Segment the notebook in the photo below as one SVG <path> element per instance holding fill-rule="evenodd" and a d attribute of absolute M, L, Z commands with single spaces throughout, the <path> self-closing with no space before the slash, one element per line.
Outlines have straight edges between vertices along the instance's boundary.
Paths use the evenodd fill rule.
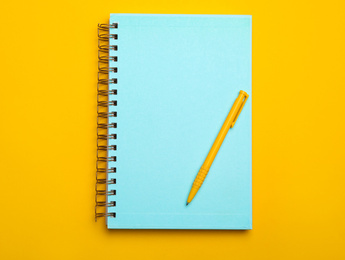
<path fill-rule="evenodd" d="M 108 229 L 252 229 L 252 200 L 251 185 L 252 163 L 252 101 L 251 72 L 251 15 L 167 15 L 135 14 L 111 14 L 109 24 L 99 24 L 98 122 L 97 135 L 96 219 L 105 216 Z M 245 91 L 250 95 L 238 119 L 234 128 L 230 129 L 202 186 L 192 202 L 186 207 L 186 201 L 193 182 L 240 90 Z"/>

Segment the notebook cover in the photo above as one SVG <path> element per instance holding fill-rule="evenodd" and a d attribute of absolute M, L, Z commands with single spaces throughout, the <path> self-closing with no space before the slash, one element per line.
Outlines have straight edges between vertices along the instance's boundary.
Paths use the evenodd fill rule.
<path fill-rule="evenodd" d="M 252 162 L 252 111 L 251 62 L 251 15 L 171 15 L 111 14 L 110 23 L 118 22 L 118 28 L 109 31 L 118 35 L 118 40 L 111 39 L 109 44 L 118 45 L 118 51 L 110 51 L 110 56 L 118 56 L 118 62 L 110 61 L 109 67 L 118 67 L 118 73 L 111 73 L 109 77 L 118 79 L 118 84 L 110 84 L 109 89 L 117 89 L 117 95 L 109 97 L 117 100 L 117 107 L 109 107 L 110 112 L 117 111 L 117 117 L 108 120 L 117 123 L 117 129 L 109 129 L 109 134 L 116 133 L 118 139 L 109 141 L 109 145 L 117 145 L 117 149 L 114 153 L 117 157 L 117 162 L 109 162 L 108 167 L 116 167 L 116 174 L 110 174 L 109 179 L 116 177 L 116 183 L 108 186 L 109 190 L 116 189 L 116 195 L 107 197 L 108 201 L 116 201 L 116 207 L 109 207 L 107 212 L 116 212 L 116 217 L 107 217 L 107 226 L 111 229 L 252 229 L 252 201 L 251 184 Z M 234 127 L 228 133 L 201 188 L 192 202 L 186 207 L 186 200 L 195 177 L 240 90 L 245 91 L 250 95 Z"/>

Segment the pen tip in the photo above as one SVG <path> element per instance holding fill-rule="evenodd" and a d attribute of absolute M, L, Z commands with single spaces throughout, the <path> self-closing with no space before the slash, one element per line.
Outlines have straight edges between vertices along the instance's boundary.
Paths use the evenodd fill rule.
<path fill-rule="evenodd" d="M 187 207 L 189 203 L 187 201 L 186 205 Z"/>

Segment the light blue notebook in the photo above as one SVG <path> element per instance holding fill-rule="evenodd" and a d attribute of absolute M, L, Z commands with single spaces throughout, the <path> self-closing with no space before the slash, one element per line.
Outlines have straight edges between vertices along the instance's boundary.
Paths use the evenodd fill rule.
<path fill-rule="evenodd" d="M 116 146 L 116 150 L 108 151 L 108 156 L 116 156 L 116 162 L 108 161 L 108 169 L 116 168 L 116 173 L 108 173 L 108 180 L 116 179 L 116 184 L 108 184 L 108 191 L 116 191 L 116 195 L 109 195 L 106 200 L 111 206 L 107 208 L 109 214 L 106 225 L 111 229 L 252 229 L 252 201 L 251 184 L 252 162 L 252 119 L 251 54 L 251 15 L 173 15 L 125 14 L 111 14 L 110 24 L 117 24 L 110 31 L 110 46 L 118 46 L 110 49 L 109 67 L 118 69 L 109 73 L 109 78 L 118 80 L 108 85 L 110 90 L 117 90 L 117 95 L 109 95 L 109 100 L 117 100 L 117 106 L 109 106 L 109 112 L 117 112 L 117 117 L 109 117 L 109 123 L 117 123 L 117 128 L 109 128 L 109 134 L 116 134 L 116 138 L 108 141 L 109 146 Z M 204 183 L 191 204 L 186 207 L 186 200 L 193 182 L 215 139 L 215 138 L 241 89 L 250 95 L 234 127 L 229 132 L 219 151 Z"/>

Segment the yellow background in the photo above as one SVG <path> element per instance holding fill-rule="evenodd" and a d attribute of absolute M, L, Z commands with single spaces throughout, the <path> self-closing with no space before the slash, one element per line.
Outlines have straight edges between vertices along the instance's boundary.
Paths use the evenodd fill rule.
<path fill-rule="evenodd" d="M 0 200 L 1 204 L 0 225 L 0 259 L 154 259 L 181 259 L 189 257 L 201 259 L 345 259 L 345 164 L 344 160 L 345 106 L 345 5 L 343 0 L 315 1 L 283 1 L 264 0 L 225 1 L 218 0 L 132 1 L 108 0 L 88 1 L 46 1 L 40 0 L 26 1 L 2 1 L 0 13 L 1 101 L 0 135 L 1 151 Z M 104 221 L 94 222 L 94 189 L 96 142 L 97 22 L 107 22 L 110 12 L 218 14 L 253 14 L 253 231 L 170 231 L 106 230 Z"/>

